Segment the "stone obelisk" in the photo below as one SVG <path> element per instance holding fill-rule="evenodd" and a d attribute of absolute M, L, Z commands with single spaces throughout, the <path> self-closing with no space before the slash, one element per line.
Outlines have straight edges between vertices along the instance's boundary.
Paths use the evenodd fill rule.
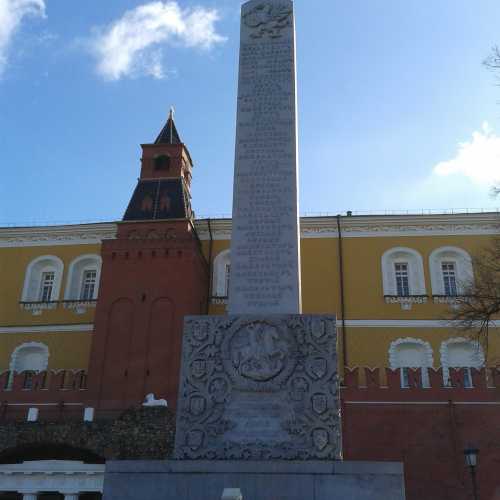
<path fill-rule="evenodd" d="M 228 313 L 233 314 L 296 314 L 301 312 L 300 261 L 298 201 L 298 170 L 295 50 L 295 30 L 293 4 L 291 0 L 253 0 L 243 4 L 242 14 L 237 113 L 237 123 L 231 245 L 231 272 Z"/>
<path fill-rule="evenodd" d="M 232 234 L 231 241 L 231 269 L 228 316 L 186 316 L 183 343 L 183 354 L 176 429 L 176 457 L 180 459 L 235 459 L 260 460 L 268 457 L 290 460 L 312 457 L 319 459 L 334 459 L 340 456 L 340 433 L 336 349 L 336 321 L 333 315 L 301 315 L 298 202 L 295 49 L 293 2 L 289 0 L 252 0 L 242 5 L 242 16 Z"/>

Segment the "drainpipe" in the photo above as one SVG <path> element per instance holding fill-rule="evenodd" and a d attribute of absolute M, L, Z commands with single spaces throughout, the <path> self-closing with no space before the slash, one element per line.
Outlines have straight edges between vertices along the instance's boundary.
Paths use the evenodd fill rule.
<path fill-rule="evenodd" d="M 208 218 L 207 221 L 208 228 L 210 240 L 209 245 L 209 255 L 208 260 L 209 278 L 208 282 L 207 301 L 206 308 L 207 310 L 207 315 L 209 311 L 210 300 L 211 302 L 212 278 L 212 265 L 213 243 L 213 237 L 210 218 Z"/>
<path fill-rule="evenodd" d="M 347 360 L 346 334 L 345 313 L 344 279 L 343 253 L 342 236 L 341 225 L 340 221 L 341 216 L 339 213 L 336 217 L 337 221 L 338 241 L 338 252 L 339 258 L 338 262 L 339 268 L 340 294 L 341 319 L 342 323 L 342 346 L 343 364 L 344 368 L 348 365 Z"/>

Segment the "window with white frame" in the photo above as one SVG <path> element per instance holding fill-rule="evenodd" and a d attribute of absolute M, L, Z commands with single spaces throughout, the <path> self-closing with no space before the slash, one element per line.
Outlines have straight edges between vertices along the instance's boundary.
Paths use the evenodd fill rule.
<path fill-rule="evenodd" d="M 426 291 L 422 256 L 418 252 L 412 249 L 403 247 L 397 247 L 388 250 L 383 254 L 381 260 L 383 287 L 384 295 L 389 296 L 406 296 L 425 295 Z"/>
<path fill-rule="evenodd" d="M 59 294 L 64 266 L 62 260 L 55 256 L 46 255 L 35 259 L 27 266 L 21 301 L 24 302 L 44 302 L 57 301 L 59 298 Z"/>
<path fill-rule="evenodd" d="M 38 301 L 43 302 L 50 302 L 51 300 L 54 287 L 55 277 L 55 271 L 46 271 L 42 273 L 41 280 L 40 289 L 38 299 Z"/>
<path fill-rule="evenodd" d="M 87 301 L 96 300 L 98 295 L 98 289 L 102 260 L 99 255 L 87 254 L 76 258 L 70 263 L 65 291 L 65 300 L 72 301 Z"/>
<path fill-rule="evenodd" d="M 410 296 L 409 282 L 408 267 L 408 263 L 394 263 L 395 268 L 396 290 L 398 296 Z"/>
<path fill-rule="evenodd" d="M 451 385 L 450 368 L 459 368 L 463 370 L 463 384 L 465 388 L 473 388 L 472 372 L 472 368 L 481 369 L 485 363 L 485 358 L 483 350 L 480 344 L 476 341 L 460 337 L 449 339 L 443 342 L 440 349 L 442 370 L 443 370 L 443 379 L 445 386 Z"/>
<path fill-rule="evenodd" d="M 400 369 L 401 387 L 406 388 L 410 387 L 410 382 L 409 373 L 411 369 L 421 368 L 421 381 L 423 387 L 430 387 L 428 370 L 433 364 L 433 358 L 432 349 L 429 343 L 419 339 L 409 338 L 395 340 L 391 344 L 389 350 L 389 364 L 392 370 Z"/>
<path fill-rule="evenodd" d="M 442 276 L 443 280 L 443 287 L 444 295 L 449 296 L 457 296 L 456 268 L 455 262 L 445 261 L 441 263 Z"/>
<path fill-rule="evenodd" d="M 221 252 L 215 257 L 213 265 L 213 272 L 212 295 L 215 297 L 228 297 L 231 265 L 230 260 L 230 250 L 226 250 Z"/>
<path fill-rule="evenodd" d="M 80 296 L 80 300 L 91 300 L 94 298 L 94 294 L 96 285 L 97 270 L 93 269 L 91 270 L 85 270 L 83 274 L 82 286 Z"/>
<path fill-rule="evenodd" d="M 433 251 L 429 257 L 429 266 L 431 278 L 432 294 L 436 296 L 444 296 L 453 297 L 465 293 L 468 286 L 472 284 L 473 276 L 472 261 L 468 253 L 464 250 L 457 247 L 442 247 Z"/>

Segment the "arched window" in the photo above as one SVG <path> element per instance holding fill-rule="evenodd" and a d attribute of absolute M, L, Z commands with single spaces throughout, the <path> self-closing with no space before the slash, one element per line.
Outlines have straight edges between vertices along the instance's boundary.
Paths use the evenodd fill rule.
<path fill-rule="evenodd" d="M 464 387 L 473 388 L 471 368 L 475 368 L 479 369 L 483 367 L 485 363 L 485 358 L 483 350 L 481 346 L 477 341 L 473 341 L 465 338 L 460 337 L 446 340 L 441 345 L 440 353 L 441 355 L 441 363 L 443 371 L 444 385 L 450 385 L 450 377 L 449 368 L 465 368 L 464 373 Z"/>
<path fill-rule="evenodd" d="M 47 369 L 49 354 L 49 349 L 45 344 L 37 342 L 27 342 L 29 343 L 24 343 L 15 348 L 11 356 L 9 369 L 12 371 L 20 372 L 29 370 L 39 372 Z"/>
<path fill-rule="evenodd" d="M 409 368 L 421 368 L 422 378 L 422 387 L 430 387 L 429 381 L 428 368 L 432 367 L 433 363 L 433 356 L 432 349 L 429 343 L 420 339 L 412 338 L 401 338 L 392 342 L 389 349 L 389 363 L 391 370 L 400 369 L 401 377 L 401 387 L 405 388 L 409 388 Z"/>
<path fill-rule="evenodd" d="M 431 277 L 432 294 L 436 296 L 444 296 L 451 297 L 464 294 L 466 288 L 472 281 L 473 277 L 472 262 L 468 253 L 460 248 L 454 247 L 442 247 L 433 251 L 429 257 L 429 265 Z"/>
<path fill-rule="evenodd" d="M 212 293 L 214 297 L 228 297 L 230 270 L 230 250 L 226 250 L 219 253 L 214 260 L 213 269 L 213 280 Z"/>
<path fill-rule="evenodd" d="M 65 291 L 65 300 L 86 301 L 97 299 L 102 260 L 99 255 L 87 254 L 78 257 L 73 260 L 69 267 L 68 276 Z"/>
<path fill-rule="evenodd" d="M 26 272 L 21 302 L 45 302 L 58 301 L 64 265 L 61 259 L 55 256 L 46 255 L 34 259 L 28 266 Z"/>
<path fill-rule="evenodd" d="M 418 252 L 410 248 L 396 247 L 385 252 L 382 257 L 382 265 L 383 285 L 384 295 L 389 296 L 397 296 L 401 297 L 419 295 L 426 295 L 425 282 L 422 257 Z"/>
<path fill-rule="evenodd" d="M 168 170 L 170 167 L 170 157 L 167 155 L 159 155 L 154 158 L 154 166 L 155 170 Z"/>

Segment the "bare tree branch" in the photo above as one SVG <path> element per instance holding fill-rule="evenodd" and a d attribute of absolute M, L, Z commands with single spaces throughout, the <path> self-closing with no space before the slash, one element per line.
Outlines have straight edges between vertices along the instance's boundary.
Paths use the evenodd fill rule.
<path fill-rule="evenodd" d="M 464 285 L 463 295 L 457 298 L 455 307 L 450 314 L 450 319 L 454 321 L 457 329 L 487 346 L 489 342 L 490 327 L 493 320 L 500 315 L 500 237 L 494 237 L 489 245 L 485 247 L 476 255 L 472 258 L 474 271 L 474 279 Z"/>

